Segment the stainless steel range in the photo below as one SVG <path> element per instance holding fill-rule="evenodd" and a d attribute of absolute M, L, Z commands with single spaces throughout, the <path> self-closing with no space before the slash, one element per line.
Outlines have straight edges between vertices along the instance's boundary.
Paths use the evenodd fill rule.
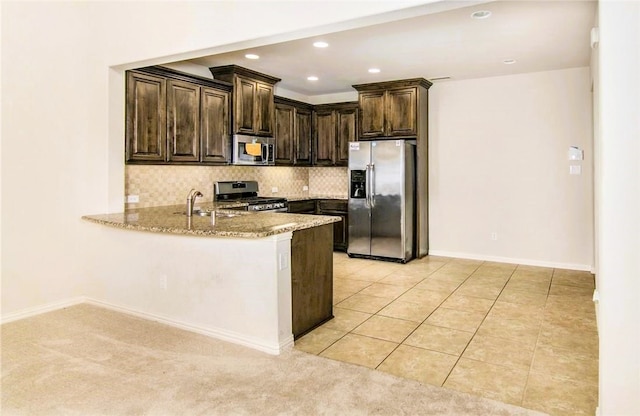
<path fill-rule="evenodd" d="M 259 187 L 257 181 L 220 181 L 214 183 L 214 201 L 219 202 L 223 201 L 244 202 L 248 204 L 246 210 L 250 211 L 277 212 L 286 212 L 288 209 L 288 204 L 286 198 L 278 197 L 262 197 L 258 196 Z"/>

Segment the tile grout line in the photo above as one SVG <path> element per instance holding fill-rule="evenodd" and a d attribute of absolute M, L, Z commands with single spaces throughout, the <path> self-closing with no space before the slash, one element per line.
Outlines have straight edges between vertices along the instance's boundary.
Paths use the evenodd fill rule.
<path fill-rule="evenodd" d="M 454 369 L 458 364 L 470 344 L 476 336 L 478 331 L 484 322 L 495 305 L 498 299 L 506 287 L 508 283 L 517 269 L 517 266 L 511 273 L 493 302 L 491 306 L 480 323 L 467 343 L 465 347 L 452 367 L 447 376 L 443 382 L 443 386 L 449 378 Z M 484 264 L 485 262 L 481 263 Z"/>
<path fill-rule="evenodd" d="M 355 329 L 369 320 L 374 316 L 377 315 L 378 312 L 383 309 L 391 303 L 395 301 L 398 298 L 396 298 L 383 307 L 381 309 L 374 313 L 364 321 L 349 331 L 347 331 L 340 337 L 334 341 L 329 345 L 320 351 L 316 354 L 314 355 L 320 356 L 321 353 L 325 351 L 347 335 L 352 334 L 354 329 Z M 359 293 L 363 290 L 367 288 L 378 281 L 374 282 L 359 291 L 356 292 L 351 295 L 340 302 L 338 303 L 341 303 L 350 298 L 354 295 Z M 418 282 L 409 288 L 399 296 L 398 297 L 415 287 L 418 284 L 424 280 L 424 279 L 419 282 Z M 430 273 L 428 274 L 431 274 L 443 267 L 448 263 L 445 263 L 437 269 Z M 380 280 L 381 280 L 391 275 L 394 272 L 391 272 L 387 275 L 383 276 Z M 378 366 L 375 367 L 375 369 L 385 360 L 386 360 L 391 353 L 385 357 Z M 367 313 L 369 312 L 364 312 L 346 308 L 342 308 L 358 312 Z M 338 307 L 338 304 L 332 306 Z M 357 272 L 353 272 L 349 274 L 353 274 Z M 396 347 L 392 352 L 395 351 Z M 356 334 L 354 335 L 358 335 L 360 334 Z M 375 339 L 377 338 L 372 338 Z M 398 346 L 400 345 L 399 343 Z"/>
<path fill-rule="evenodd" d="M 525 387 L 522 394 L 522 403 L 524 404 L 525 399 L 528 386 L 531 374 L 532 373 L 536 354 L 540 340 L 540 336 L 545 319 L 544 315 L 546 310 L 549 297 L 551 293 L 551 287 L 555 273 L 556 269 L 554 267 L 550 281 L 545 301 L 545 305 L 542 312 L 543 316 L 538 330 L 538 334 L 536 338 L 536 342 L 533 351 L 533 353 L 529 367 L 529 370 L 527 374 L 527 378 L 525 382 Z"/>

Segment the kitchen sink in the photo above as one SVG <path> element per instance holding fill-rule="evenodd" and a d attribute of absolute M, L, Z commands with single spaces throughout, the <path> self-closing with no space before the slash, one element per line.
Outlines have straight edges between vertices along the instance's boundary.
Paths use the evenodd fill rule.
<path fill-rule="evenodd" d="M 192 215 L 195 216 L 212 216 L 214 213 L 216 217 L 230 218 L 235 217 L 241 215 L 237 213 L 222 212 L 216 211 L 194 211 Z M 186 215 L 186 211 L 178 211 L 173 214 Z"/>

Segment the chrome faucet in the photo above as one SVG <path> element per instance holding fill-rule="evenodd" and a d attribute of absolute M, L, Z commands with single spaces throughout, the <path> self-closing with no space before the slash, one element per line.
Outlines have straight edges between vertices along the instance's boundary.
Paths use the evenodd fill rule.
<path fill-rule="evenodd" d="M 191 189 L 187 197 L 186 215 L 190 218 L 193 214 L 193 208 L 197 197 L 202 197 L 203 195 L 202 193 L 194 189 Z"/>

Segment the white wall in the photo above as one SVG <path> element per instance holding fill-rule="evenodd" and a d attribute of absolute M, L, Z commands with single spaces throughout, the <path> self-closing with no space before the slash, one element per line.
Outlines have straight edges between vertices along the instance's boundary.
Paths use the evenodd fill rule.
<path fill-rule="evenodd" d="M 599 151 L 597 167 L 598 259 L 599 322 L 600 344 L 600 415 L 640 415 L 640 41 L 640 2 L 603 1 L 599 5 L 599 17 L 600 39 L 595 79 L 600 118 L 596 147 Z"/>
<path fill-rule="evenodd" d="M 430 90 L 429 194 L 430 198 L 430 253 L 435 254 L 589 270 L 593 264 L 592 142 L 591 97 L 588 67 L 573 69 L 449 82 L 435 83 Z M 582 175 L 569 175 L 568 149 L 572 144 L 584 149 L 585 160 L 577 163 L 582 167 Z M 498 240 L 491 240 L 495 231 Z"/>

